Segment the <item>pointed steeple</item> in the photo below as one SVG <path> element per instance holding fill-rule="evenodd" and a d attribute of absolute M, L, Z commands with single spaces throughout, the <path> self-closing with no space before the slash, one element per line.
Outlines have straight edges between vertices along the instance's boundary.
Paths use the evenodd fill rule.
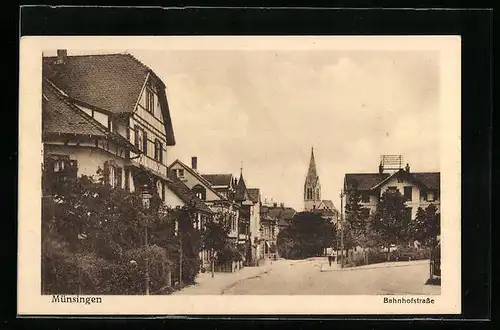
<path fill-rule="evenodd" d="M 240 169 L 240 177 L 237 184 L 235 194 L 235 200 L 238 201 L 243 201 L 247 199 L 248 197 L 247 188 L 243 177 L 242 170 L 242 166 Z"/>
<path fill-rule="evenodd" d="M 316 181 L 318 177 L 317 172 L 315 161 L 313 146 L 311 149 L 311 155 L 310 160 L 309 167 L 306 179 L 306 183 L 310 183 L 314 184 Z"/>
<path fill-rule="evenodd" d="M 318 177 L 313 148 L 311 148 L 311 154 L 309 166 L 307 174 L 304 185 L 304 208 L 306 211 L 315 209 L 320 203 L 321 199 L 321 187 L 319 177 Z"/>

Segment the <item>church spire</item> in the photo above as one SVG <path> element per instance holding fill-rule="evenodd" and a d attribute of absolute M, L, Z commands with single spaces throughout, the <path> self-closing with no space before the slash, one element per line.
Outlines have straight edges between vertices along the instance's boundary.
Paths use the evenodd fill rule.
<path fill-rule="evenodd" d="M 308 211 L 313 210 L 320 204 L 321 200 L 321 188 L 316 166 L 314 154 L 314 150 L 315 149 L 311 148 L 311 153 L 308 171 L 307 174 L 304 185 L 304 210 Z"/>
<path fill-rule="evenodd" d="M 316 166 L 315 162 L 314 151 L 313 146 L 311 149 L 311 154 L 310 158 L 309 167 L 306 179 L 306 182 L 311 183 L 315 183 L 316 179 L 318 178 Z"/>

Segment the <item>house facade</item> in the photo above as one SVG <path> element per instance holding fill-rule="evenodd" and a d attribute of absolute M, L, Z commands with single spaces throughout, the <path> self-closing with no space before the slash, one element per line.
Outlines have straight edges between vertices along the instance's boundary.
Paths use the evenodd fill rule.
<path fill-rule="evenodd" d="M 129 54 L 86 55 L 68 56 L 66 50 L 58 50 L 56 57 L 43 57 L 43 79 L 44 89 L 43 114 L 44 128 L 43 132 L 44 154 L 51 162 L 60 159 L 71 159 L 78 165 L 78 175 L 96 176 L 99 168 L 105 173 L 105 179 L 114 187 L 119 187 L 132 191 L 145 188 L 157 193 L 164 201 L 166 196 L 167 172 L 167 148 L 176 145 L 164 83 L 153 71 Z M 82 129 L 83 122 L 89 123 L 103 134 Z M 66 116 L 64 120 L 60 115 L 62 110 Z"/>
<path fill-rule="evenodd" d="M 290 222 L 296 213 L 296 212 L 293 208 L 284 206 L 284 203 L 273 203 L 271 204 L 265 204 L 261 205 L 261 220 L 263 231 L 263 238 L 266 243 L 264 254 L 267 257 L 272 254 L 271 250 L 271 246 L 276 246 L 279 232 L 290 225 Z M 279 253 L 276 248 L 274 253 Z"/>
<path fill-rule="evenodd" d="M 344 206 L 349 199 L 352 193 L 356 190 L 361 196 L 360 204 L 363 206 L 361 210 L 363 216 L 367 218 L 370 214 L 375 211 L 381 196 L 387 190 L 397 190 L 404 196 L 408 218 L 415 219 L 416 214 L 419 207 L 424 209 L 431 204 L 435 205 L 439 213 L 440 210 L 440 172 L 411 172 L 408 163 L 406 167 L 394 170 L 389 173 L 385 172 L 383 166 L 380 164 L 378 173 L 350 173 L 345 175 L 344 182 L 344 189 L 345 193 L 343 199 Z"/>
<path fill-rule="evenodd" d="M 231 197 L 232 191 L 228 188 L 226 192 L 216 190 L 221 188 L 216 188 L 206 179 L 198 171 L 197 162 L 197 158 L 193 157 L 191 167 L 177 159 L 168 167 L 171 174 L 177 177 L 200 199 L 215 213 L 218 213 L 226 217 L 230 225 L 229 239 L 236 244 L 238 240 L 238 229 L 239 207 L 237 203 L 230 199 L 223 196 L 224 193 Z"/>

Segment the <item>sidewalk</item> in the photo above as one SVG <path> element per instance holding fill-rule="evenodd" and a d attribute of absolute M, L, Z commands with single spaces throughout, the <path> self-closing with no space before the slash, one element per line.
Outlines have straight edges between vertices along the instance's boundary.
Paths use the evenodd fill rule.
<path fill-rule="evenodd" d="M 380 268 L 399 267 L 403 267 L 412 266 L 420 264 L 429 264 L 429 259 L 424 259 L 426 260 L 407 261 L 391 262 L 377 263 L 355 267 L 351 267 L 341 268 L 341 265 L 333 262 L 331 267 L 329 267 L 328 263 L 323 263 L 320 270 L 321 272 L 336 271 L 350 271 L 368 269 Z"/>
<path fill-rule="evenodd" d="M 172 295 L 218 295 L 223 294 L 224 291 L 241 281 L 267 273 L 271 270 L 272 264 L 271 263 L 256 267 L 246 267 L 239 271 L 234 273 L 215 273 L 213 279 L 210 272 L 205 273 L 201 273 L 197 276 L 195 285 L 189 286 L 179 291 L 173 292 Z"/>

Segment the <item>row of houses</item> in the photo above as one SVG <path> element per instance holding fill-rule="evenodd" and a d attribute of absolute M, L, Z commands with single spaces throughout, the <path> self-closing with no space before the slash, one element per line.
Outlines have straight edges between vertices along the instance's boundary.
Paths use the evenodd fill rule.
<path fill-rule="evenodd" d="M 165 205 L 172 207 L 194 205 L 196 212 L 196 225 L 199 229 L 216 214 L 224 214 L 231 227 L 228 240 L 236 245 L 250 243 L 245 258 L 250 262 L 270 256 L 271 246 L 275 242 L 278 230 L 272 229 L 284 225 L 284 219 L 294 215 L 294 211 L 283 206 L 284 214 L 278 212 L 279 207 L 262 206 L 260 189 L 247 187 L 241 168 L 239 178 L 229 172 L 213 173 L 201 173 L 198 168 L 198 158 L 194 155 L 189 166 L 180 160 L 169 161 L 169 152 L 176 144 L 165 82 L 152 70 L 129 53 L 69 56 L 66 50 L 57 50 L 57 56 L 44 56 L 42 74 L 42 135 L 43 170 L 47 175 L 43 187 L 43 194 L 49 194 L 52 185 L 58 182 L 72 180 L 82 175 L 94 176 L 99 169 L 104 169 L 105 179 L 112 187 L 118 187 L 129 191 L 144 190 L 157 193 Z M 210 262 L 208 253 L 202 250 L 200 257 L 204 266 Z"/>

